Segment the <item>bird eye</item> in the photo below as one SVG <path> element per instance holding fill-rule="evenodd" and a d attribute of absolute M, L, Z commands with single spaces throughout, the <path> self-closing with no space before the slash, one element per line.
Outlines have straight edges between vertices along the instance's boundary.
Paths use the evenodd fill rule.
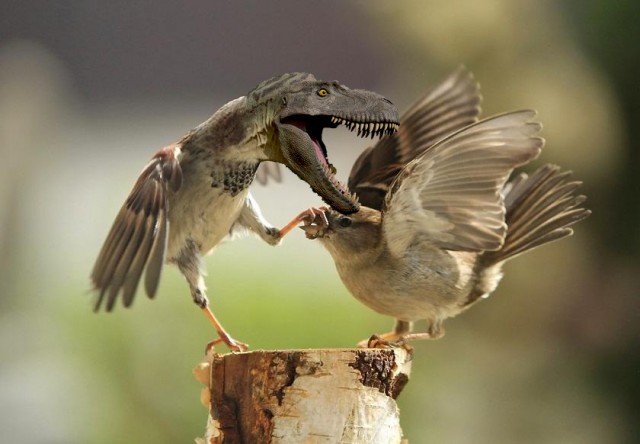
<path fill-rule="evenodd" d="M 320 97 L 324 97 L 328 95 L 328 91 L 324 88 L 322 88 L 318 90 L 317 93 Z"/>
<path fill-rule="evenodd" d="M 339 221 L 339 225 L 344 228 L 349 227 L 352 225 L 352 220 L 348 217 L 342 217 Z"/>

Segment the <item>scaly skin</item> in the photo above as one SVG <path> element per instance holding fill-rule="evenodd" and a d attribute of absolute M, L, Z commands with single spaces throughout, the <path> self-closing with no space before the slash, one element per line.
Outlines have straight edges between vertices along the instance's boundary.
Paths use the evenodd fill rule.
<path fill-rule="evenodd" d="M 125 307 L 131 305 L 144 270 L 146 294 L 152 299 L 156 293 L 164 262 L 175 264 L 186 278 L 194 301 L 213 323 L 221 339 L 233 350 L 246 350 L 246 345 L 234 340 L 226 333 L 209 308 L 205 290 L 203 257 L 225 238 L 237 232 L 250 231 L 275 246 L 295 223 L 278 230 L 264 219 L 257 204 L 248 191 L 260 162 L 268 160 L 284 164 L 301 178 L 335 210 L 347 214 L 358 210 L 359 204 L 334 177 L 321 136 L 324 128 L 344 124 L 364 136 L 392 134 L 398 127 L 398 112 L 390 101 L 373 92 L 349 89 L 336 82 L 323 82 L 306 73 L 289 73 L 263 82 L 248 94 L 224 105 L 206 121 L 192 130 L 179 141 L 160 150 L 144 169 L 118 215 L 98 257 L 90 278 L 97 293 L 96 311 L 103 305 L 111 312 L 120 294 Z"/>

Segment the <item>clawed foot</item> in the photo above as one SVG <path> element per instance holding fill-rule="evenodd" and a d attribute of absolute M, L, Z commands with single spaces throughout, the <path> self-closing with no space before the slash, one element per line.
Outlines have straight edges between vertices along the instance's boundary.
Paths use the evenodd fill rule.
<path fill-rule="evenodd" d="M 300 223 L 302 223 L 306 226 L 314 222 L 318 214 L 322 214 L 324 217 L 324 211 L 329 210 L 325 207 L 320 208 L 310 208 L 304 211 L 299 214 L 288 223 L 281 229 L 276 231 L 274 238 L 276 243 L 280 242 L 281 239 L 285 236 L 294 228 Z M 326 224 L 329 225 L 325 217 L 324 219 Z"/>
<path fill-rule="evenodd" d="M 212 352 L 216 345 L 223 343 L 233 352 L 243 352 L 247 351 L 249 347 L 248 344 L 238 341 L 228 336 L 224 338 L 219 338 L 212 341 L 208 343 L 205 349 L 205 354 Z"/>
<path fill-rule="evenodd" d="M 201 308 L 203 312 L 207 317 L 215 329 L 218 334 L 219 338 L 208 343 L 205 350 L 207 354 L 218 344 L 223 343 L 233 352 L 242 352 L 248 350 L 248 345 L 244 343 L 235 340 L 229 335 L 218 321 L 208 305 L 205 297 L 205 304 Z"/>
<path fill-rule="evenodd" d="M 413 348 L 408 343 L 408 341 L 431 339 L 436 339 L 429 333 L 411 333 L 399 334 L 391 332 L 379 335 L 373 335 L 368 339 L 361 341 L 357 344 L 357 348 L 380 348 L 384 349 L 400 347 L 412 352 Z"/>
<path fill-rule="evenodd" d="M 304 231 L 307 238 L 310 239 L 314 239 L 324 236 L 329 225 L 326 212 L 330 210 L 326 207 L 322 207 L 318 208 L 310 208 L 300 214 L 303 225 L 299 227 Z"/>

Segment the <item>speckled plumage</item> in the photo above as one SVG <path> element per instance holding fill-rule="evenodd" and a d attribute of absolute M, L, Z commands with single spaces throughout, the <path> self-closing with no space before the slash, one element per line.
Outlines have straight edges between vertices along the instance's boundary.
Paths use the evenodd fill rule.
<path fill-rule="evenodd" d="M 321 136 L 324 128 L 338 126 L 337 119 L 347 125 L 354 119 L 375 124 L 379 134 L 391 133 L 397 128 L 398 114 L 392 103 L 376 93 L 346 88 L 337 82 L 323 82 L 306 73 L 289 73 L 263 82 L 248 94 L 224 105 L 207 120 L 193 129 L 179 141 L 160 150 L 144 169 L 116 219 L 95 264 L 91 278 L 97 297 L 95 308 L 105 307 L 110 312 L 120 298 L 125 306 L 131 305 L 143 272 L 146 292 L 151 299 L 156 295 L 163 262 L 175 263 L 187 280 L 194 302 L 204 310 L 225 343 L 234 350 L 244 349 L 245 345 L 234 340 L 225 332 L 208 307 L 204 281 L 205 268 L 202 258 L 225 238 L 239 232 L 252 232 L 273 246 L 277 244 L 295 222 L 280 230 L 267 223 L 249 190 L 260 162 L 268 160 L 284 164 L 305 181 L 331 206 L 343 212 L 357 211 L 357 204 L 328 171 L 328 157 Z"/>

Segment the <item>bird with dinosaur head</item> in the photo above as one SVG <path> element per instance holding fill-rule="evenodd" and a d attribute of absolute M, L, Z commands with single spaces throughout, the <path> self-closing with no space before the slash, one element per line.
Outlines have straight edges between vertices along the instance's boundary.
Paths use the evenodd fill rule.
<path fill-rule="evenodd" d="M 288 73 L 262 82 L 247 94 L 224 105 L 207 120 L 190 131 L 178 141 L 158 151 L 142 171 L 116 218 L 99 254 L 91 274 L 92 285 L 96 295 L 95 309 L 112 310 L 119 299 L 126 308 L 131 305 L 144 272 L 144 291 L 152 299 L 157 292 L 161 271 L 165 263 L 176 265 L 186 279 L 194 302 L 200 307 L 215 327 L 221 341 L 234 351 L 246 350 L 247 345 L 229 336 L 210 309 L 204 282 L 205 268 L 202 258 L 232 233 L 239 231 L 252 232 L 273 246 L 303 218 L 302 214 L 279 230 L 266 221 L 248 190 L 262 161 L 273 161 L 283 164 L 309 185 L 332 208 L 340 214 L 354 213 L 360 207 L 351 194 L 336 178 L 322 137 L 323 129 L 344 125 L 361 136 L 380 136 L 393 133 L 398 127 L 398 111 L 390 101 L 375 92 L 348 88 L 335 81 L 324 82 L 307 73 Z"/>

